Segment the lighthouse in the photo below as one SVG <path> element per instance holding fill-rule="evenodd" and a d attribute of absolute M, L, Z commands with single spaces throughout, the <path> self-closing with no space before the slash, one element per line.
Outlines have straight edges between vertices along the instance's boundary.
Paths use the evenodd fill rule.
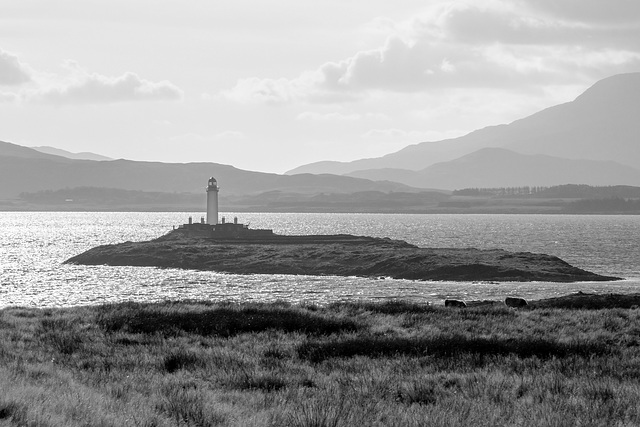
<path fill-rule="evenodd" d="M 275 235 L 271 229 L 249 229 L 249 226 L 238 222 L 237 217 L 231 222 L 225 222 L 224 215 L 222 218 L 222 223 L 218 223 L 218 199 L 219 187 L 215 177 L 209 177 L 208 184 L 206 189 L 207 195 L 207 202 L 206 223 L 203 216 L 199 222 L 193 222 L 192 216 L 187 223 L 174 228 L 173 233 L 177 233 L 188 237 L 207 238 L 224 240 L 225 239 L 272 239 Z"/>
<path fill-rule="evenodd" d="M 211 177 L 208 182 L 207 190 L 207 206 L 206 223 L 212 225 L 218 225 L 218 196 L 219 188 L 217 182 L 215 178 Z"/>

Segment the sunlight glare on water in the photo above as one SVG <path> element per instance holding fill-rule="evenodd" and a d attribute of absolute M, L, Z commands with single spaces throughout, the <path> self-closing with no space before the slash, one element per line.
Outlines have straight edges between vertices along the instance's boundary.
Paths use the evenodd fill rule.
<path fill-rule="evenodd" d="M 620 282 L 559 284 L 553 283 L 475 283 L 431 282 L 350 277 L 273 275 L 235 275 L 212 272 L 144 267 L 77 266 L 62 264 L 70 257 L 98 245 L 151 239 L 161 236 L 179 224 L 185 223 L 190 215 L 197 219 L 201 214 L 177 213 L 88 213 L 38 212 L 26 213 L 0 212 L 0 227 L 3 231 L 0 247 L 0 307 L 15 306 L 47 307 L 84 305 L 124 301 L 155 301 L 185 299 L 252 301 L 276 301 L 321 303 L 357 299 L 372 300 L 397 298 L 414 301 L 438 303 L 449 297 L 468 299 L 503 299 L 507 294 L 535 298 L 562 295 L 580 290 L 587 292 L 640 292 L 640 216 L 436 215 L 224 213 L 229 218 L 235 217 L 254 228 L 270 228 L 280 234 L 355 234 L 402 239 L 422 247 L 453 247 L 500 248 L 512 251 L 540 252 L 558 256 L 576 266 L 598 273 L 627 278 Z"/>

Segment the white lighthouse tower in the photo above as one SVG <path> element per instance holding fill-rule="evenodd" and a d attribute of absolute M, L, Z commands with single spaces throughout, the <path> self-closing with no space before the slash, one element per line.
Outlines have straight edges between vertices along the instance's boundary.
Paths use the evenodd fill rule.
<path fill-rule="evenodd" d="M 212 225 L 218 225 L 218 196 L 219 188 L 217 182 L 215 178 L 211 177 L 208 182 L 207 190 L 207 206 L 206 223 Z"/>

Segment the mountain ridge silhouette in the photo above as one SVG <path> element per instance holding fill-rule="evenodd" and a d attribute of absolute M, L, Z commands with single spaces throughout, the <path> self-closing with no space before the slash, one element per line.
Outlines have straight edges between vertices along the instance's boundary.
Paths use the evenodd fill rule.
<path fill-rule="evenodd" d="M 432 165 L 455 160 L 483 148 L 503 148 L 527 155 L 544 155 L 564 158 L 568 160 L 611 161 L 640 170 L 640 145 L 637 140 L 640 132 L 640 73 L 627 73 L 606 78 L 597 82 L 572 101 L 547 108 L 511 123 L 485 127 L 456 138 L 410 145 L 396 152 L 377 158 L 361 159 L 350 162 L 321 161 L 304 165 L 286 172 L 287 174 L 306 173 L 333 173 L 354 176 L 366 176 L 370 179 L 381 179 L 389 174 L 389 169 L 398 170 L 420 171 Z M 440 188 L 435 181 L 422 184 L 434 188 Z M 386 173 L 375 174 L 373 170 L 386 170 Z"/>

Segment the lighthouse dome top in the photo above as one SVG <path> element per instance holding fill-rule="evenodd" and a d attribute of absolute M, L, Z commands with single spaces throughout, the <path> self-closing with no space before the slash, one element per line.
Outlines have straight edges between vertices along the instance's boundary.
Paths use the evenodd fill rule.
<path fill-rule="evenodd" d="M 220 190 L 219 189 L 216 179 L 213 177 L 212 177 L 208 179 L 207 192 L 214 191 L 216 192 Z"/>

